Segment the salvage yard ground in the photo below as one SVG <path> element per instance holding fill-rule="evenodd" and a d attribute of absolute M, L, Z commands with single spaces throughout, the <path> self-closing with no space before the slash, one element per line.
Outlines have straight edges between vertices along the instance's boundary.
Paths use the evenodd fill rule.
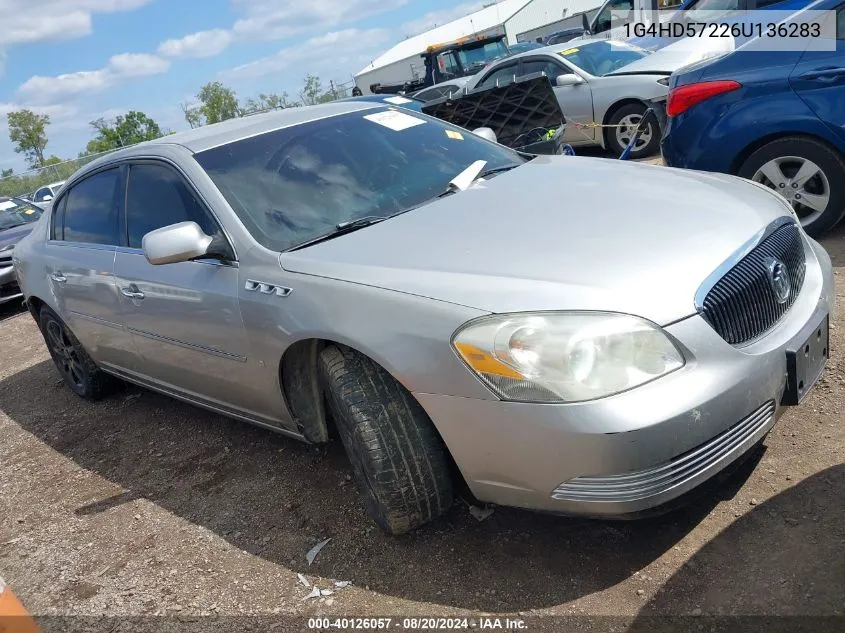
<path fill-rule="evenodd" d="M 625 615 L 700 614 L 843 615 L 845 608 L 845 328 L 841 308 L 831 323 L 832 358 L 824 376 L 802 407 L 786 413 L 766 442 L 767 448 L 725 482 L 719 490 L 673 514 L 638 522 L 592 522 L 499 508 L 481 523 L 458 501 L 446 517 L 406 537 L 390 538 L 375 528 L 359 500 L 340 445 L 318 450 L 132 386 L 96 405 L 77 398 L 61 382 L 30 315 L 15 308 L 0 308 L 0 574 L 35 615 L 58 615 L 374 615 L 523 614 L 531 624 L 538 615 Z M 823 241 L 836 266 L 838 305 L 845 303 L 845 226 Z M 297 575 L 333 594 L 312 599 Z M 219 618 L 199 618 L 191 630 L 212 630 Z M 331 538 L 310 566 L 305 553 L 326 538 Z M 70 629 L 45 618 L 44 630 Z M 333 580 L 352 581 L 351 587 L 335 587 Z"/>

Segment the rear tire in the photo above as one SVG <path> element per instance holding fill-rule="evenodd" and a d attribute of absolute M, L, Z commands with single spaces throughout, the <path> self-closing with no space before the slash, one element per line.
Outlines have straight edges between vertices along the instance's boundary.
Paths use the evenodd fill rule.
<path fill-rule="evenodd" d="M 122 382 L 99 369 L 67 326 L 50 308 L 43 306 L 40 311 L 38 322 L 49 351 L 59 373 L 68 387 L 77 395 L 89 400 L 98 400 L 115 391 Z"/>
<path fill-rule="evenodd" d="M 605 128 L 605 145 L 618 158 L 622 155 L 636 127 L 647 109 L 645 105 L 637 103 L 628 103 L 613 111 L 607 121 L 607 125 L 616 126 L 623 124 L 627 126 L 628 131 L 617 127 Z M 640 138 L 635 149 L 630 152 L 629 159 L 645 158 L 656 154 L 659 150 L 661 131 L 655 120 L 650 120 L 647 129 Z"/>
<path fill-rule="evenodd" d="M 322 350 L 319 360 L 321 379 L 326 392 L 328 408 L 350 460 L 357 484 L 370 514 L 381 528 L 392 535 L 406 533 L 434 519 L 448 510 L 454 500 L 446 449 L 428 416 L 408 391 L 373 361 L 345 346 L 329 346 Z"/>
<path fill-rule="evenodd" d="M 738 175 L 744 178 L 757 181 L 780 193 L 787 192 L 786 199 L 791 202 L 806 232 L 813 237 L 819 237 L 834 227 L 841 219 L 845 210 L 845 163 L 840 155 L 825 145 L 813 139 L 793 136 L 779 139 L 768 143 L 751 154 L 740 167 Z M 809 171 L 817 168 L 819 173 L 793 189 L 792 177 L 805 165 Z M 827 205 L 820 210 L 802 204 L 801 200 L 808 200 L 807 194 L 816 197 L 814 202 L 818 207 L 818 201 L 827 198 Z M 803 198 L 789 198 L 790 194 L 804 194 Z"/>

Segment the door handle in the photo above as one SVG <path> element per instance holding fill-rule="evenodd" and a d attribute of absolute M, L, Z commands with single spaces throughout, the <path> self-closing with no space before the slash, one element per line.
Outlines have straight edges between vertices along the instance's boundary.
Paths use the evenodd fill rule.
<path fill-rule="evenodd" d="M 806 72 L 799 76 L 800 79 L 807 80 L 832 81 L 837 78 L 845 75 L 845 67 L 824 67 Z"/>
<path fill-rule="evenodd" d="M 145 294 L 139 290 L 135 287 L 131 286 L 129 287 L 121 288 L 121 293 L 126 297 L 135 300 L 141 300 L 145 298 Z"/>
<path fill-rule="evenodd" d="M 67 281 L 67 277 L 62 274 L 61 272 L 57 272 L 50 275 L 51 280 L 52 280 L 57 283 L 64 283 Z"/>

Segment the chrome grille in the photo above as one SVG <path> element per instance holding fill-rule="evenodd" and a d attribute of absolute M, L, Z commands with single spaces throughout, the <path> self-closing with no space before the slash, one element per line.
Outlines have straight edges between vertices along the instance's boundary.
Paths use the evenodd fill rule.
<path fill-rule="evenodd" d="M 805 273 L 805 254 L 799 230 L 793 222 L 775 230 L 736 264 L 709 290 L 699 308 L 700 314 L 718 334 L 730 344 L 737 345 L 748 342 L 766 333 L 782 318 L 795 302 L 803 284 Z M 785 302 L 779 302 L 772 285 L 768 269 L 772 258 L 781 262 L 785 265 L 792 290 Z"/>
<path fill-rule="evenodd" d="M 738 457 L 744 444 L 757 440 L 767 426 L 772 422 L 776 407 L 774 400 L 768 402 L 727 430 L 696 448 L 665 463 L 646 469 L 618 475 L 575 478 L 558 486 L 551 497 L 560 501 L 585 501 L 626 502 L 635 501 L 658 495 L 701 474 L 725 460 Z"/>

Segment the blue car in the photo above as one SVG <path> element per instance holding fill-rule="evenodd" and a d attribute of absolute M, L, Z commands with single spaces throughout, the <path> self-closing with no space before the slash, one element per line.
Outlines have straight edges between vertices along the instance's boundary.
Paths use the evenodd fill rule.
<path fill-rule="evenodd" d="M 841 0 L 820 0 L 807 7 L 814 10 L 836 10 L 836 50 L 824 51 L 808 50 L 771 52 L 739 50 L 717 59 L 690 66 L 671 77 L 667 106 L 668 119 L 661 145 L 664 161 L 668 166 L 732 174 L 752 180 L 781 193 L 791 205 L 806 231 L 813 236 L 822 235 L 836 225 L 845 213 L 845 3 Z"/>

